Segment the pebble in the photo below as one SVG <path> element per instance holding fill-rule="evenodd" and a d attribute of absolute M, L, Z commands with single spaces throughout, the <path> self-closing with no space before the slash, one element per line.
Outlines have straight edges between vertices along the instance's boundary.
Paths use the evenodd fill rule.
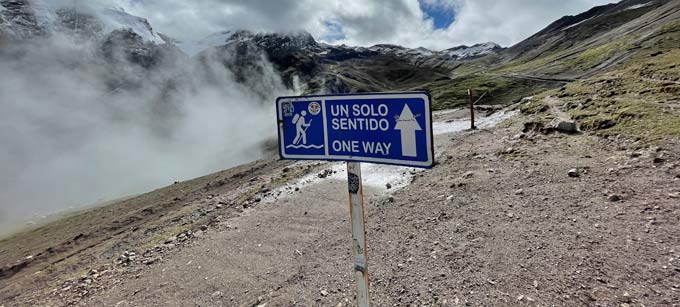
<path fill-rule="evenodd" d="M 211 296 L 213 298 L 221 298 L 223 295 L 223 293 L 219 291 L 216 291 L 212 293 Z"/>
<path fill-rule="evenodd" d="M 608 201 L 611 202 L 618 202 L 622 200 L 622 197 L 619 195 L 613 194 L 608 197 Z"/>
<path fill-rule="evenodd" d="M 328 291 L 324 290 L 321 290 L 320 293 L 323 297 L 324 295 L 324 297 L 329 295 Z"/>
<path fill-rule="evenodd" d="M 580 175 L 578 169 L 574 168 L 575 169 L 570 169 L 567 174 L 568 174 L 568 176 L 573 178 L 581 176 Z"/>
<path fill-rule="evenodd" d="M 172 242 L 176 241 L 177 238 L 174 236 L 170 236 L 172 237 L 167 238 L 164 243 L 167 244 L 174 243 Z"/>
<path fill-rule="evenodd" d="M 519 189 L 515 191 L 514 194 L 517 195 L 522 195 L 524 194 L 524 190 L 523 189 Z"/>
<path fill-rule="evenodd" d="M 389 183 L 387 183 L 386 186 L 387 189 L 391 189 L 392 187 L 393 186 Z"/>
<path fill-rule="evenodd" d="M 465 178 L 472 178 L 474 175 L 474 173 L 470 171 L 469 171 L 465 173 L 464 173 L 462 177 Z"/>

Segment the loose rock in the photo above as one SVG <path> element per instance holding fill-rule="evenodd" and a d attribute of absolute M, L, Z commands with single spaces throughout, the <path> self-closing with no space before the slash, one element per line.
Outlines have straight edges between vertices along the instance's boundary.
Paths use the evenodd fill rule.
<path fill-rule="evenodd" d="M 578 170 L 579 169 L 573 168 L 575 169 L 570 169 L 567 174 L 568 174 L 568 176 L 573 178 L 581 176 L 580 175 L 580 174 Z"/>
<path fill-rule="evenodd" d="M 555 128 L 559 131 L 567 133 L 573 133 L 578 132 L 578 130 L 576 122 L 572 121 L 560 121 Z"/>

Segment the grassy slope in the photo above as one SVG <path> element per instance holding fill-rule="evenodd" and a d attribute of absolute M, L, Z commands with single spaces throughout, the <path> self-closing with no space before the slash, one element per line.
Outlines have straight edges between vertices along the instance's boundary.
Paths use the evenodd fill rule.
<path fill-rule="evenodd" d="M 624 63 L 609 71 L 590 78 L 571 83 L 558 90 L 552 90 L 541 94 L 539 98 L 549 96 L 558 97 L 564 105 L 556 106 L 567 112 L 579 123 L 582 130 L 592 132 L 605 137 L 620 136 L 639 141 L 642 147 L 646 144 L 659 144 L 680 139 L 680 22 L 673 22 L 661 28 L 648 38 L 650 42 Z M 532 113 L 546 110 L 540 99 L 522 106 L 525 112 Z"/>

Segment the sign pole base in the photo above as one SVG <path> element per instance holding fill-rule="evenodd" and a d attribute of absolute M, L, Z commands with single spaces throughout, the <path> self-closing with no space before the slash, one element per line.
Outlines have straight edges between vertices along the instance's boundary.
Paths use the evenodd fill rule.
<path fill-rule="evenodd" d="M 367 260 L 367 252 L 364 211 L 363 192 L 361 172 L 361 162 L 347 162 L 348 186 L 349 190 L 350 218 L 352 230 L 354 265 L 353 269 L 357 286 L 357 301 L 359 307 L 370 307 L 369 282 Z"/>

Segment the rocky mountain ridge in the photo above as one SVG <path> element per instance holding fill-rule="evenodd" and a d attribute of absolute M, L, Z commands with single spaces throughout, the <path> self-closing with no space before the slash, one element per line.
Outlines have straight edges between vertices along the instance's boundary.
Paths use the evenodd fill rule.
<path fill-rule="evenodd" d="M 163 57 L 195 58 L 198 62 L 205 63 L 207 59 L 218 60 L 235 73 L 237 80 L 244 81 L 244 75 L 261 75 L 257 63 L 264 58 L 273 63 L 287 87 L 304 93 L 373 91 L 406 89 L 412 82 L 405 86 L 397 74 L 390 73 L 378 78 L 373 77 L 374 73 L 363 71 L 366 66 L 370 70 L 394 70 L 408 74 L 418 70 L 418 80 L 432 81 L 445 75 L 440 69 L 453 66 L 459 61 L 477 58 L 498 52 L 503 49 L 495 43 L 478 44 L 470 47 L 460 46 L 441 51 L 382 44 L 369 47 L 354 47 L 343 45 L 331 45 L 317 41 L 307 32 L 281 33 L 255 33 L 244 30 L 218 32 L 196 42 L 179 42 L 155 31 L 146 19 L 129 14 L 121 9 L 91 5 L 83 7 L 56 7 L 48 5 L 39 0 L 1 0 L 0 41 L 27 41 L 58 35 L 84 40 L 96 41 L 105 59 L 115 63 L 114 56 L 118 55 L 146 69 L 164 61 Z M 383 66 L 386 61 L 392 63 L 394 67 L 376 67 L 376 63 Z M 355 67 L 356 61 L 362 61 L 363 66 Z M 343 74 L 338 69 L 351 70 Z M 362 80 L 355 75 L 360 75 L 368 79 Z"/>

